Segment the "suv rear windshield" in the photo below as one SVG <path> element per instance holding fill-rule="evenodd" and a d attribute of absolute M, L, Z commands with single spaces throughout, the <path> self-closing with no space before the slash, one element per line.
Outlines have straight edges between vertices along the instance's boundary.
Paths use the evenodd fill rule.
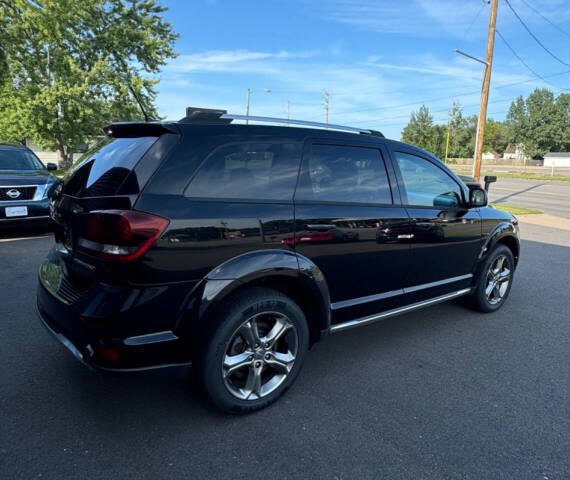
<path fill-rule="evenodd" d="M 70 195 L 78 197 L 90 197 L 115 195 L 128 178 L 130 173 L 145 153 L 154 143 L 158 137 L 138 137 L 136 138 L 107 138 L 80 158 L 67 175 L 64 181 L 64 193 Z M 139 193 L 136 184 L 132 189 L 122 187 L 122 193 Z"/>

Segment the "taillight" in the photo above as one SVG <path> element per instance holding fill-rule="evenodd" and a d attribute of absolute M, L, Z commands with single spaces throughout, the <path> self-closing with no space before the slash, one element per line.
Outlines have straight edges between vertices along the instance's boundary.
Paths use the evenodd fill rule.
<path fill-rule="evenodd" d="M 164 231 L 170 222 L 162 217 L 134 210 L 102 210 L 84 214 L 78 234 L 77 244 L 79 248 L 89 254 L 111 260 L 131 261 L 143 255 L 153 243 Z"/>

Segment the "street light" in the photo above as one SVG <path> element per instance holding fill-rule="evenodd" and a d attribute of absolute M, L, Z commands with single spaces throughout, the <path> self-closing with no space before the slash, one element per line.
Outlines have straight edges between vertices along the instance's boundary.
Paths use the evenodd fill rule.
<path fill-rule="evenodd" d="M 246 113 L 246 117 L 249 117 L 250 105 L 250 100 L 251 94 L 255 92 L 255 90 L 251 90 L 249 87 L 247 90 L 247 96 Z M 265 88 L 264 87 L 263 92 L 267 93 L 271 93 L 271 90 L 267 88 Z M 248 120 L 246 118 L 246 124 L 248 124 Z"/>

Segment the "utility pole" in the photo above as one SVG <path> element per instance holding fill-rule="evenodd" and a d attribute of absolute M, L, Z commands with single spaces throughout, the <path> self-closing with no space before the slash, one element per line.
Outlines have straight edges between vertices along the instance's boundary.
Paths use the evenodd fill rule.
<path fill-rule="evenodd" d="M 286 109 L 287 116 L 287 120 L 291 119 L 290 118 L 290 102 L 288 99 L 287 104 L 287 111 Z"/>
<path fill-rule="evenodd" d="M 448 125 L 446 142 L 445 157 L 444 163 L 447 164 L 449 148 L 450 138 L 450 134 L 449 123 Z"/>
<path fill-rule="evenodd" d="M 329 92 L 326 88 L 324 91 L 324 96 L 325 116 L 325 122 L 328 126 L 329 120 L 329 112 L 330 98 L 330 94 Z"/>
<path fill-rule="evenodd" d="M 247 91 L 246 114 L 246 117 L 249 117 L 250 109 L 250 100 L 251 94 L 255 92 L 257 90 L 253 90 L 250 88 L 248 88 Z M 263 92 L 267 93 L 271 93 L 271 89 L 265 88 L 264 87 Z M 246 125 L 250 124 L 248 119 L 246 119 L 246 120 Z"/>
<path fill-rule="evenodd" d="M 246 113 L 246 117 L 249 117 L 250 103 L 251 90 L 249 87 L 247 90 L 247 96 Z M 247 126 L 249 122 L 247 118 L 246 120 L 246 124 Z"/>
<path fill-rule="evenodd" d="M 498 0 L 491 0 L 491 8 L 487 42 L 485 69 L 482 89 L 480 109 L 477 128 L 474 159 L 472 176 L 479 182 L 480 176 L 482 154 L 488 102 L 492 65 L 498 4 Z"/>

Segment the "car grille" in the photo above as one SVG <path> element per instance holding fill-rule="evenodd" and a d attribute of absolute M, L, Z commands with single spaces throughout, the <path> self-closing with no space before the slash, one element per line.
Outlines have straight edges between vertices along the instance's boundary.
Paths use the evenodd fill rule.
<path fill-rule="evenodd" d="M 0 187 L 0 201 L 13 201 L 32 200 L 35 194 L 37 186 L 31 186 L 13 187 Z M 20 193 L 17 197 L 13 198 L 13 196 L 9 195 L 8 192 L 13 192 L 16 191 Z"/>

